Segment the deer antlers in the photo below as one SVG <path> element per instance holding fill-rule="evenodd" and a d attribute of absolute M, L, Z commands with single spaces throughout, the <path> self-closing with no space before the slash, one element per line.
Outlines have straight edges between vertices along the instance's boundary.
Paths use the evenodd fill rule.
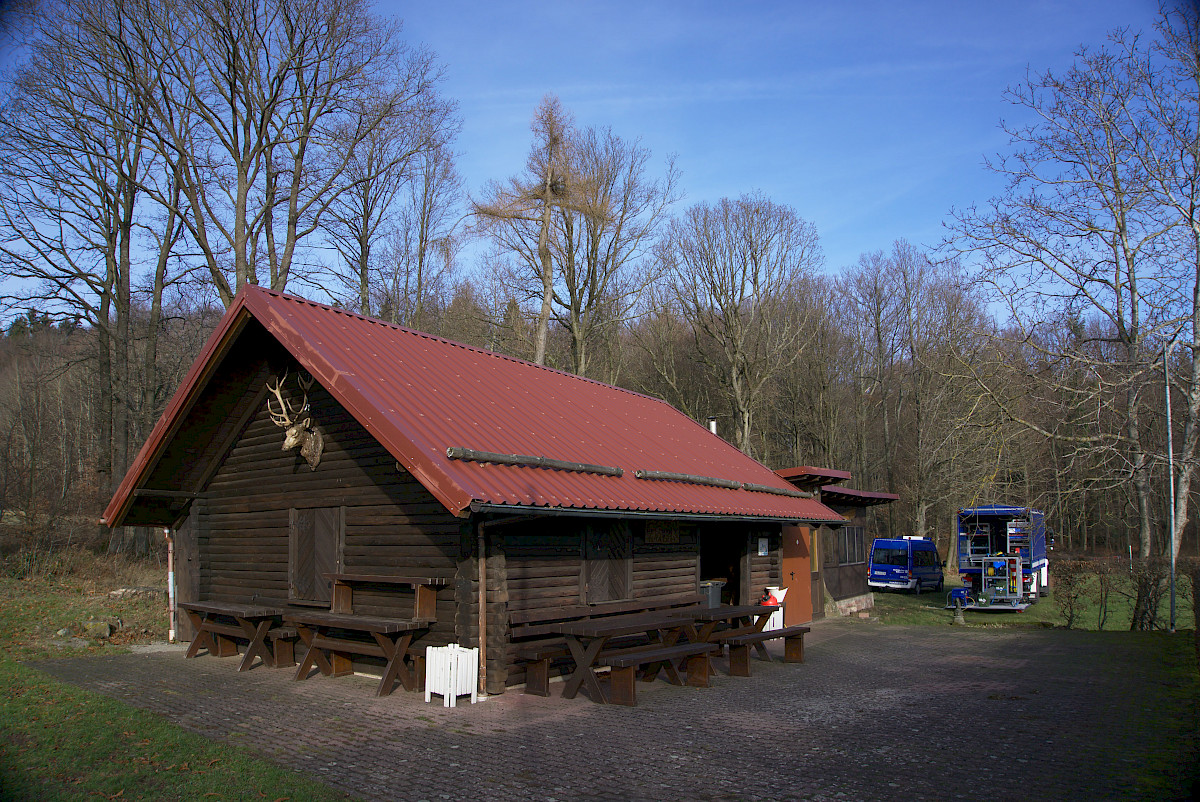
<path fill-rule="evenodd" d="M 285 370 L 283 374 L 276 382 L 273 387 L 269 381 L 266 385 L 267 389 L 275 396 L 279 403 L 278 413 L 271 405 L 271 399 L 267 398 L 268 410 L 274 423 L 281 428 L 289 428 L 305 417 L 310 409 L 307 393 L 313 382 L 313 377 L 309 374 L 306 381 L 303 373 L 297 377 L 297 381 L 304 393 L 303 399 L 300 404 L 298 409 L 284 399 L 282 392 L 283 387 L 289 372 Z"/>

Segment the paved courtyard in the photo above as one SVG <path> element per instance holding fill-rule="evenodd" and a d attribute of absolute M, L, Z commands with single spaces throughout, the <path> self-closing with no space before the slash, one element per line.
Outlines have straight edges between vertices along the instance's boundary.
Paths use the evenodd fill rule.
<path fill-rule="evenodd" d="M 399 690 L 385 699 L 374 698 L 375 681 L 364 676 L 291 682 L 291 672 L 260 667 L 238 675 L 235 660 L 204 657 L 185 661 L 181 651 L 40 662 L 37 667 L 57 678 L 161 714 L 188 729 L 241 745 L 364 799 L 630 800 L 837 799 L 973 800 L 1188 799 L 1198 733 L 1194 702 L 1116 633 L 880 626 L 860 621 L 829 621 L 814 625 L 803 665 L 754 662 L 752 679 L 717 676 L 709 690 L 640 683 L 636 709 L 559 698 L 557 682 L 549 699 L 512 692 L 452 709 Z M 1158 778 L 1158 787 L 1136 784 L 1137 776 Z"/>

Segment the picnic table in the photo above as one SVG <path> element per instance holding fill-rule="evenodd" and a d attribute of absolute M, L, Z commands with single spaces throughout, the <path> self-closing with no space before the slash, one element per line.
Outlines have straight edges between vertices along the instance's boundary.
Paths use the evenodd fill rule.
<path fill-rule="evenodd" d="M 416 630 L 427 629 L 436 622 L 436 588 L 452 581 L 448 576 L 431 572 L 423 572 L 414 576 L 341 572 L 324 574 L 333 582 L 330 611 L 289 611 L 284 620 L 295 626 L 306 650 L 295 675 L 296 680 L 306 679 L 314 665 L 325 676 L 338 677 L 353 673 L 352 655 L 379 657 L 385 661 L 384 671 L 377 689 L 377 697 L 391 694 L 396 680 L 408 691 L 417 690 L 423 674 L 419 661 L 411 671 L 404 661 Z M 355 588 L 366 586 L 386 587 L 409 585 L 414 589 L 413 614 L 411 618 L 381 617 L 355 613 Z"/>
<path fill-rule="evenodd" d="M 290 611 L 284 619 L 296 627 L 306 650 L 295 675 L 296 680 L 305 680 L 314 664 L 324 676 L 345 676 L 353 673 L 351 654 L 384 658 L 386 665 L 375 695 L 385 696 L 391 693 L 397 679 L 408 692 L 417 689 L 418 678 L 405 664 L 405 656 L 415 630 L 428 628 L 430 621 L 421 619 L 394 619 L 314 611 Z M 371 640 L 361 639 L 362 634 L 370 636 Z"/>
<path fill-rule="evenodd" d="M 692 622 L 684 610 L 609 616 L 599 618 L 560 622 L 554 626 L 555 631 L 563 636 L 575 666 L 563 689 L 562 696 L 569 699 L 575 697 L 582 686 L 586 686 L 592 699 L 600 704 L 611 700 L 604 693 L 596 672 L 597 665 L 609 665 L 613 670 L 613 703 L 634 704 L 632 680 L 634 669 L 645 664 L 644 681 L 651 681 L 664 671 L 672 684 L 683 684 L 674 663 L 677 659 L 703 657 L 703 679 L 698 678 L 691 662 L 688 671 L 689 684 L 707 685 L 707 655 L 717 647 L 707 643 L 678 643 Z M 642 633 L 650 640 L 648 644 L 604 652 L 611 639 Z"/>
<path fill-rule="evenodd" d="M 729 647 L 729 674 L 735 676 L 750 676 L 750 647 L 754 648 L 762 659 L 769 662 L 771 658 L 764 645 L 767 640 L 784 639 L 784 662 L 803 663 L 803 637 L 810 629 L 805 626 L 791 626 L 773 630 L 764 630 L 771 615 L 779 609 L 779 605 L 749 605 L 731 606 L 727 605 L 697 611 L 689 614 L 689 623 L 686 628 L 689 640 L 711 643 L 719 650 Z M 723 629 L 717 629 L 722 622 L 728 625 Z"/>
<path fill-rule="evenodd" d="M 249 642 L 237 671 L 248 671 L 256 656 L 260 657 L 265 665 L 278 666 L 274 651 L 267 643 L 267 636 L 274 623 L 284 612 L 282 608 L 256 605 L 216 602 L 180 602 L 178 606 L 184 610 L 197 632 L 185 656 L 191 658 L 196 656 L 201 648 L 206 648 L 211 655 L 221 657 L 237 655 L 237 648 L 234 638 L 244 638 Z"/>
<path fill-rule="evenodd" d="M 716 642 L 715 634 L 719 625 L 725 624 L 726 628 L 720 630 L 720 635 L 725 636 L 763 631 L 772 614 L 780 609 L 779 605 L 723 605 L 712 608 L 702 608 L 695 610 L 680 611 L 680 615 L 687 615 L 691 626 L 685 625 L 685 631 L 690 641 L 710 643 Z M 760 643 L 756 645 L 761 654 L 766 660 L 766 650 Z"/>

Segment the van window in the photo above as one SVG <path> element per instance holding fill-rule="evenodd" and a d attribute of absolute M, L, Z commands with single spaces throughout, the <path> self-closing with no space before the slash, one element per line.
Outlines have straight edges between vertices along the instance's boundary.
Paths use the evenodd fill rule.
<path fill-rule="evenodd" d="M 908 554 L 906 549 L 900 548 L 875 548 L 872 562 L 877 565 L 897 566 L 906 567 L 908 564 Z"/>

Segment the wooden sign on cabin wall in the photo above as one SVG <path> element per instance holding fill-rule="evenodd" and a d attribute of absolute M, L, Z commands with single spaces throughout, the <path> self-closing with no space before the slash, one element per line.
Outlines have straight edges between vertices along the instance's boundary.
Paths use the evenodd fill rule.
<path fill-rule="evenodd" d="M 652 545 L 676 545 L 680 543 L 680 531 L 678 522 L 662 521 L 650 521 L 645 523 L 645 543 Z"/>

